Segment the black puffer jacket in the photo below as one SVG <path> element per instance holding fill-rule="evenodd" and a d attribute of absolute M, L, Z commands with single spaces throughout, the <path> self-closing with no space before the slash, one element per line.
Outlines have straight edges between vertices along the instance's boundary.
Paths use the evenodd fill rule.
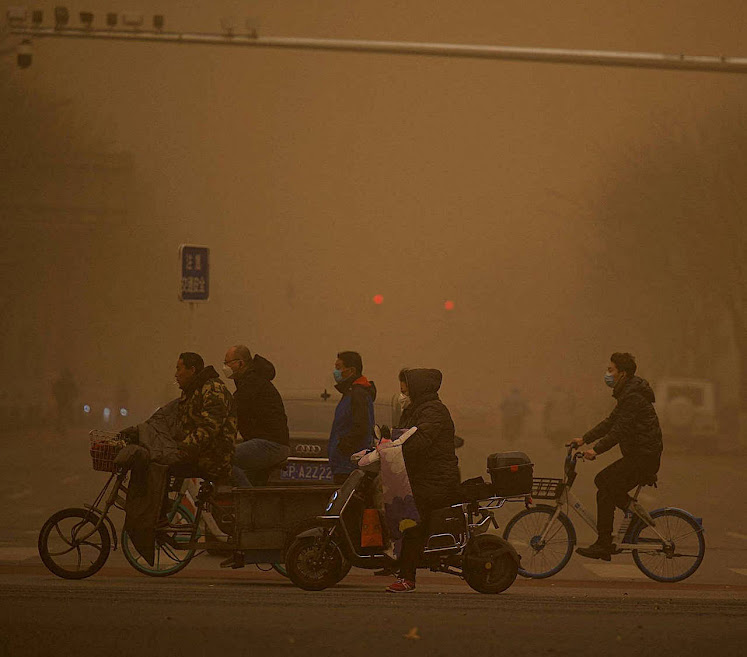
<path fill-rule="evenodd" d="M 247 370 L 235 379 L 236 389 L 234 396 L 238 418 L 238 429 L 244 440 L 260 438 L 289 446 L 289 435 L 287 418 L 281 396 L 271 381 L 275 376 L 275 369 L 272 363 L 256 353 Z"/>
<path fill-rule="evenodd" d="M 412 403 L 403 413 L 399 423 L 400 429 L 416 426 L 418 430 L 404 443 L 403 453 L 416 504 L 421 512 L 450 505 L 458 494 L 459 480 L 458 460 L 455 451 L 455 427 L 447 407 L 440 400 L 438 394 L 442 379 L 442 373 L 435 369 L 409 369 L 404 374 Z"/>
<path fill-rule="evenodd" d="M 593 449 L 600 454 L 619 444 L 623 456 L 634 458 L 638 457 L 659 456 L 663 449 L 662 434 L 656 412 L 653 406 L 655 395 L 647 381 L 637 376 L 623 379 L 614 389 L 613 395 L 617 400 L 617 405 L 608 417 L 584 435 L 584 443 L 592 443 L 599 440 Z"/>

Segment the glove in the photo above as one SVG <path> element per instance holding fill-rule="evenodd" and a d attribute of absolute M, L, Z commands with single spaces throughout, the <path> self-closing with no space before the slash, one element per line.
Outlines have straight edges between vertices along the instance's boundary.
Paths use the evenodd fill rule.
<path fill-rule="evenodd" d="M 135 445 L 139 445 L 139 430 L 137 426 L 131 426 L 124 429 L 119 432 L 119 436 L 128 444 Z"/>

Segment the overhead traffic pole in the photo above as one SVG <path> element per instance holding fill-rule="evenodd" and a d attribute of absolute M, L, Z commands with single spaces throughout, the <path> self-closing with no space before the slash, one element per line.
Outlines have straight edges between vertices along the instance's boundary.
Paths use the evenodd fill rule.
<path fill-rule="evenodd" d="M 640 52 L 461 44 L 428 42 L 260 36 L 253 32 L 237 35 L 232 29 L 222 33 L 167 32 L 160 29 L 112 29 L 92 27 L 71 27 L 63 26 L 47 27 L 14 24 L 10 23 L 9 32 L 14 35 L 34 39 L 54 38 L 182 44 L 195 44 L 274 49 L 304 50 L 459 58 L 544 62 L 548 63 L 699 71 L 733 73 L 747 73 L 747 57 L 675 54 Z"/>

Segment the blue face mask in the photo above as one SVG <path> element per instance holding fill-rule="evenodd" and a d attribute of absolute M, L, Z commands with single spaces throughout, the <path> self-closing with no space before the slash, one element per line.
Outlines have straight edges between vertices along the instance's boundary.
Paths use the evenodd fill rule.
<path fill-rule="evenodd" d="M 606 385 L 611 388 L 614 388 L 615 384 L 614 376 L 611 372 L 606 372 L 604 376 L 604 380 Z"/>
<path fill-rule="evenodd" d="M 338 384 L 344 380 L 344 378 L 341 370 L 337 369 L 336 368 L 333 372 L 333 376 L 336 383 L 338 383 Z"/>

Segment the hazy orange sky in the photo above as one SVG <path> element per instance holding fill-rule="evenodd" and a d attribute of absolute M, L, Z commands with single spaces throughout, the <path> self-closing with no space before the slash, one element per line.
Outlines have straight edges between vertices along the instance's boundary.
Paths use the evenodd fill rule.
<path fill-rule="evenodd" d="M 740 75 L 404 56 L 80 41 L 36 40 L 33 67 L 20 71 L 9 54 L 0 59 L 0 79 L 9 87 L 3 117 L 17 117 L 0 162 L 9 172 L 38 154 L 65 168 L 65 152 L 123 154 L 131 166 L 111 191 L 128 213 L 122 218 L 83 224 L 71 218 L 91 195 L 92 182 L 83 173 L 60 214 L 23 221 L 6 205 L 3 233 L 8 321 L 3 325 L 5 361 L 17 368 L 39 353 L 40 392 L 62 365 L 69 364 L 84 387 L 108 387 L 120 379 L 141 397 L 161 402 L 178 352 L 193 348 L 217 365 L 228 345 L 241 341 L 276 362 L 280 389 L 329 387 L 334 354 L 342 348 L 360 349 L 371 376 L 389 393 L 402 364 L 443 368 L 446 395 L 463 403 L 491 403 L 515 383 L 540 400 L 561 362 L 568 387 L 606 404 L 599 378 L 609 353 L 620 348 L 640 354 L 643 373 L 666 373 L 643 324 L 632 325 L 601 313 L 597 295 L 621 283 L 606 279 L 605 254 L 597 214 L 634 154 L 656 154 L 657 143 L 671 134 L 687 133 L 745 101 L 745 77 Z M 655 3 L 457 2 L 161 2 L 168 30 L 219 31 L 221 16 L 251 17 L 261 35 L 357 38 L 743 56 L 747 5 L 741 2 L 679 2 Z M 212 247 L 212 297 L 193 311 L 176 300 L 178 244 L 202 243 Z M 28 116 L 41 117 L 58 137 L 35 140 Z M 102 13 L 117 8 L 109 1 L 69 7 Z M 19 98 L 31 99 L 38 113 L 17 112 Z M 33 194 L 49 195 L 49 175 Z M 370 301 L 377 292 L 386 298 L 380 308 Z M 453 313 L 442 310 L 447 298 L 456 303 Z M 50 14 L 55 2 L 34 4 Z M 15 182 L 5 196 L 22 195 Z"/>

